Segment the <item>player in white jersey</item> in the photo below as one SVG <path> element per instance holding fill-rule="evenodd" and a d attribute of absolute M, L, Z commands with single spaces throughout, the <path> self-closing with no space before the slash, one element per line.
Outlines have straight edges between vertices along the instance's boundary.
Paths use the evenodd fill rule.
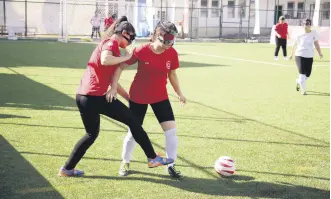
<path fill-rule="evenodd" d="M 301 95 L 306 95 L 306 82 L 308 78 L 311 74 L 314 54 L 314 47 L 315 47 L 321 59 L 323 57 L 318 40 L 318 36 L 315 30 L 311 30 L 311 24 L 312 24 L 310 19 L 305 19 L 303 22 L 304 32 L 298 35 L 298 36 L 292 49 L 292 53 L 290 58 L 292 58 L 295 53 L 295 58 L 296 64 L 298 68 L 299 73 L 299 77 L 296 80 L 296 90 L 299 91 L 301 90 Z"/>

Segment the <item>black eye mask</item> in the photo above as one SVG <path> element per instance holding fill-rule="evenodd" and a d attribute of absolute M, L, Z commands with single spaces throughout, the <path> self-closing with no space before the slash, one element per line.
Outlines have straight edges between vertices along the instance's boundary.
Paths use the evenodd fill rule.
<path fill-rule="evenodd" d="M 129 40 L 126 36 L 125 37 L 122 32 L 122 35 L 128 42 L 130 45 L 135 39 L 136 34 L 135 36 L 135 34 L 131 35 L 129 33 L 130 38 Z"/>

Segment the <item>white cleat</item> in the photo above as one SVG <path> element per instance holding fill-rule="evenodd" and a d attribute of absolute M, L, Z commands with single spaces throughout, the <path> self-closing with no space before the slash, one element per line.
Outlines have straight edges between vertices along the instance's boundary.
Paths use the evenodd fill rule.
<path fill-rule="evenodd" d="M 274 60 L 278 60 L 278 57 L 276 56 L 275 55 Z"/>

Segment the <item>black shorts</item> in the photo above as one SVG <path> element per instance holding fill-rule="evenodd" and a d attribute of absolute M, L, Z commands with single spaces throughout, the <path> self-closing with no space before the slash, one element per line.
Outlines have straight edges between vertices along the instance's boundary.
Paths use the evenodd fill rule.
<path fill-rule="evenodd" d="M 168 121 L 175 121 L 175 119 L 171 105 L 169 99 L 165 100 L 163 100 L 163 101 L 151 104 L 149 105 L 151 106 L 156 117 L 159 123 L 165 122 Z M 134 102 L 130 100 L 129 103 L 129 109 L 142 125 L 144 120 L 147 111 L 148 105 L 149 104 L 139 104 Z"/>
<path fill-rule="evenodd" d="M 298 70 L 300 74 L 303 74 L 307 76 L 308 78 L 311 74 L 313 61 L 313 58 L 308 58 L 297 56 L 296 55 L 295 59 Z"/>

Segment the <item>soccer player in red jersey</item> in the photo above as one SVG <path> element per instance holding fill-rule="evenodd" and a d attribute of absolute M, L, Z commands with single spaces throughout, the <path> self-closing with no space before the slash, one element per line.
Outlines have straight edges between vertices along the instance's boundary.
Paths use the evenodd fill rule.
<path fill-rule="evenodd" d="M 104 29 L 105 31 L 116 21 L 117 17 L 116 13 L 115 15 L 114 13 L 111 17 L 107 18 L 105 18 L 104 23 Z"/>
<path fill-rule="evenodd" d="M 84 171 L 74 169 L 88 149 L 94 142 L 98 136 L 100 127 L 100 114 L 101 114 L 125 124 L 130 128 L 134 138 L 140 145 L 144 151 L 148 159 L 148 165 L 150 168 L 168 164 L 173 162 L 173 160 L 156 155 L 152 145 L 146 133 L 139 122 L 125 105 L 118 100 L 113 100 L 111 95 L 107 91 L 108 87 L 111 86 L 111 80 L 114 72 L 121 62 L 129 60 L 133 55 L 127 52 L 125 56 L 121 56 L 119 47 L 126 48 L 135 38 L 135 28 L 128 22 L 126 17 L 122 17 L 111 27 L 107 30 L 105 39 L 100 42 L 93 52 L 91 56 L 77 92 L 76 101 L 86 132 L 86 133 L 78 142 L 75 146 L 69 158 L 63 167 L 59 170 L 59 176 L 75 176 L 84 174 Z M 128 100 L 128 94 L 118 85 L 116 85 L 123 97 Z"/>
<path fill-rule="evenodd" d="M 274 57 L 275 60 L 278 60 L 278 55 L 280 48 L 281 47 L 282 47 L 284 59 L 288 60 L 287 53 L 287 47 L 288 29 L 288 25 L 285 21 L 285 17 L 283 16 L 282 15 L 279 19 L 279 24 L 278 22 L 275 28 L 276 40 L 276 47 Z"/>
<path fill-rule="evenodd" d="M 177 132 L 175 119 L 166 88 L 167 80 L 169 79 L 172 86 L 177 94 L 182 105 L 186 104 L 186 99 L 180 88 L 178 78 L 176 74 L 176 70 L 179 66 L 178 54 L 172 46 L 173 46 L 177 32 L 176 26 L 172 22 L 164 21 L 166 22 L 161 22 L 156 26 L 151 43 L 145 44 L 135 49 L 132 57 L 126 64 L 131 65 L 138 62 L 138 69 L 130 89 L 130 96 L 129 107 L 142 125 L 149 104 L 151 106 L 165 134 L 166 140 L 165 144 L 166 148 L 167 157 L 175 160 L 177 157 L 177 153 L 178 139 L 176 133 Z M 130 162 L 135 144 L 132 133 L 132 129 L 129 129 L 128 133 L 124 141 L 122 157 L 123 161 L 119 171 L 119 175 L 124 176 L 128 175 L 129 171 Z M 126 66 L 121 66 L 116 69 L 113 80 L 113 86 L 110 91 L 112 95 L 116 95 L 118 79 L 122 71 Z M 168 164 L 168 171 L 171 176 L 175 178 L 182 178 L 183 176 L 180 172 L 176 170 L 174 164 Z"/>

